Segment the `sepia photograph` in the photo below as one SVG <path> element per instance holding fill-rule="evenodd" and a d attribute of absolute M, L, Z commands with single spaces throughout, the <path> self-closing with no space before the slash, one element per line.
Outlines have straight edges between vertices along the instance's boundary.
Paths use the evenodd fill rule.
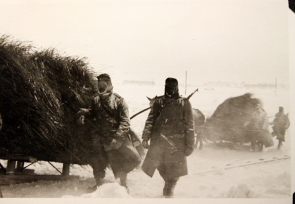
<path fill-rule="evenodd" d="M 57 203 L 69 202 L 74 203 L 120 202 L 125 203 L 251 203 L 272 204 L 292 202 L 294 190 L 294 177 L 292 135 L 294 128 L 294 107 L 293 92 L 295 41 L 290 37 L 295 35 L 295 14 L 293 1 L 280 0 L 112 0 L 1 0 L 0 7 L 0 202 L 14 203 L 19 202 L 50 202 L 53 197 Z"/>

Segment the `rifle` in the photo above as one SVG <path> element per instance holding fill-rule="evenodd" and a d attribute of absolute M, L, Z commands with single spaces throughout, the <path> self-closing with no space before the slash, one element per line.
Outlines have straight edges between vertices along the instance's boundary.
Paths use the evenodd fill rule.
<path fill-rule="evenodd" d="M 188 96 L 187 99 L 188 101 L 195 93 L 196 92 L 198 91 L 198 88 Z"/>
<path fill-rule="evenodd" d="M 149 108 L 146 108 L 142 110 L 130 117 L 130 120 L 137 116 L 138 115 L 150 109 L 151 109 L 151 107 L 147 107 Z M 198 88 L 190 94 L 187 98 L 188 101 L 195 93 L 196 92 L 198 91 Z M 174 100 L 170 102 L 170 103 L 178 99 L 178 98 Z"/>

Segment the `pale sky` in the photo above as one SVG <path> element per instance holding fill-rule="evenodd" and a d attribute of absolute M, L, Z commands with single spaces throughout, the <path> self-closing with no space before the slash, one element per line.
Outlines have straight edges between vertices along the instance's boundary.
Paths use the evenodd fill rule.
<path fill-rule="evenodd" d="M 188 83 L 212 81 L 226 81 L 256 83 L 274 83 L 277 77 L 278 83 L 288 83 L 289 78 L 288 23 L 288 1 L 284 0 L 197 0 L 187 1 L 183 0 L 133 1 L 112 1 L 58 0 L 54 1 L 44 0 L 19 1 L 11 0 L 0 0 L 0 33 L 9 35 L 18 40 L 31 42 L 36 48 L 54 48 L 58 51 L 68 56 L 87 57 L 90 65 L 97 71 L 110 73 L 114 80 L 152 80 L 162 84 L 167 77 L 175 77 L 183 84 L 186 70 L 188 74 Z"/>

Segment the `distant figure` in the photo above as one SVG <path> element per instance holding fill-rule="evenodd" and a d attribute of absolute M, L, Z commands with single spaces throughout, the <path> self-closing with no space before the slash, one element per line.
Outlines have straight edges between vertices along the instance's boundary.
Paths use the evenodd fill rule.
<path fill-rule="evenodd" d="M 252 113 L 252 118 L 249 125 L 250 131 L 252 135 L 251 136 L 251 151 L 255 151 L 255 147 L 257 144 L 260 152 L 261 150 L 262 152 L 264 143 L 263 138 L 261 138 L 261 133 L 264 132 L 268 132 L 269 135 L 268 126 L 269 125 L 268 121 L 268 117 L 266 112 L 265 112 L 261 106 L 261 104 L 257 104 L 255 108 L 257 109 Z"/>
<path fill-rule="evenodd" d="M 279 112 L 277 113 L 276 114 L 274 119 L 272 123 L 273 125 L 273 130 L 272 134 L 273 136 L 277 136 L 278 142 L 279 140 L 277 148 L 278 150 L 281 149 L 282 145 L 282 142 L 285 142 L 285 133 L 286 129 L 288 129 L 290 125 L 290 122 L 287 114 L 284 113 L 284 109 L 283 107 L 279 107 Z"/>
<path fill-rule="evenodd" d="M 165 183 L 163 190 L 163 196 L 167 198 L 173 197 L 174 189 L 180 177 L 188 174 L 186 157 L 192 153 L 194 149 L 194 126 L 192 108 L 188 99 L 179 96 L 178 85 L 177 79 L 173 78 L 167 78 L 165 82 L 165 87 L 164 96 L 157 97 L 151 107 L 151 109 L 145 124 L 142 137 L 142 144 L 148 151 L 144 161 L 142 165 L 142 169 L 148 176 L 152 177 L 156 169 L 158 170 Z M 150 146 L 147 144 L 150 140 Z"/>
<path fill-rule="evenodd" d="M 199 143 L 199 150 L 202 150 L 203 144 L 203 139 L 202 126 L 204 125 L 205 121 L 205 117 L 203 113 L 198 109 L 194 109 L 193 107 L 193 111 L 194 127 L 194 132 L 196 137 L 196 141 L 195 146 L 197 148 Z"/>

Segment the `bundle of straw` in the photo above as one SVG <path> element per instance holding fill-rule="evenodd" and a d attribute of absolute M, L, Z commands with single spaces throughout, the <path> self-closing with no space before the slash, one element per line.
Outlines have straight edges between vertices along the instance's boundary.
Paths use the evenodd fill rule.
<path fill-rule="evenodd" d="M 248 127 L 246 124 L 250 121 L 252 117 L 252 113 L 254 112 L 257 105 L 263 103 L 258 99 L 253 97 L 252 93 L 246 93 L 246 94 L 239 96 L 226 99 L 223 103 L 219 105 L 210 118 L 208 118 L 203 129 L 204 135 L 207 138 L 213 141 L 218 141 L 223 140 L 233 142 L 249 142 L 251 138 L 248 138 Z"/>
<path fill-rule="evenodd" d="M 86 159 L 90 154 L 88 144 L 90 140 L 88 130 L 77 126 L 75 122 L 75 116 L 79 108 L 87 107 L 91 98 L 95 92 L 93 74 L 85 61 L 85 58 L 64 57 L 57 53 L 54 49 L 50 49 L 41 51 L 35 51 L 32 46 L 17 41 L 13 41 L 7 36 L 0 37 L 0 111 L 3 121 L 3 125 L 0 135 L 1 139 L 0 144 L 0 149 L 4 152 L 11 154 L 19 154 L 33 156 L 40 160 L 84 164 L 88 164 Z"/>

